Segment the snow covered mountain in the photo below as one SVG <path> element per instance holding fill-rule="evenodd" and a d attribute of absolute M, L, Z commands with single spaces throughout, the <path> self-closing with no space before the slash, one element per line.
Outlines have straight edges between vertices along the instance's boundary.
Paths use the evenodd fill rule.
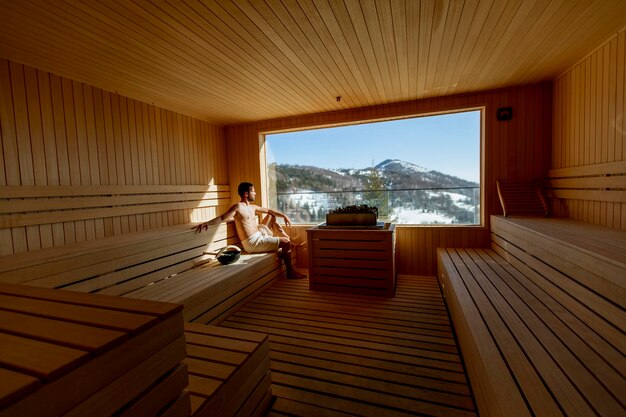
<path fill-rule="evenodd" d="M 478 184 L 407 162 L 395 159 L 388 159 L 374 166 L 361 169 L 341 169 L 333 170 L 310 166 L 275 164 L 269 165 L 269 177 L 276 185 L 276 201 L 279 209 L 303 222 L 312 222 L 323 221 L 326 212 L 337 207 L 358 203 L 364 203 L 379 206 L 379 212 L 396 222 L 413 224 L 428 223 L 455 223 L 470 224 L 476 222 L 479 211 L 478 204 Z"/>
<path fill-rule="evenodd" d="M 344 169 L 332 170 L 310 166 L 279 164 L 270 164 L 270 178 L 275 179 L 277 186 L 277 194 L 307 191 L 344 191 L 363 190 L 368 188 L 367 181 L 372 175 L 373 170 L 377 170 L 381 177 L 386 189 L 412 189 L 462 187 L 473 187 L 479 184 L 465 180 L 407 162 L 395 159 L 388 159 L 374 166 L 361 169 Z"/>
<path fill-rule="evenodd" d="M 388 159 L 375 166 L 381 170 L 393 170 L 398 171 L 405 170 L 417 172 L 428 172 L 429 170 L 411 163 L 394 159 Z"/>

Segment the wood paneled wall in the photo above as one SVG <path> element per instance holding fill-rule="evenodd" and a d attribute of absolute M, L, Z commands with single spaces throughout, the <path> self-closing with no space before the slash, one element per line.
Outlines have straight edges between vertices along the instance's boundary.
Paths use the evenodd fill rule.
<path fill-rule="evenodd" d="M 228 173 L 223 128 L 17 63 L 0 59 L 0 121 L 1 125 L 0 170 L 0 203 L 8 208 L 8 195 L 27 200 L 10 202 L 17 211 L 2 210 L 0 228 L 0 254 L 9 254 L 197 220 L 215 215 L 218 196 L 214 193 L 203 198 L 206 191 L 223 191 L 228 199 Z M 25 213 L 19 209 L 36 196 L 41 207 L 70 205 L 73 210 L 90 208 L 93 217 L 76 214 L 59 218 L 80 220 L 57 221 L 55 212 L 37 212 L 37 221 L 32 217 L 25 223 Z M 169 195 L 168 204 L 150 204 L 151 197 Z M 183 205 L 174 195 L 182 191 L 196 195 L 188 194 Z M 110 201 L 96 210 L 94 196 Z M 71 201 L 58 202 L 62 196 L 71 196 Z M 117 202 L 110 202 L 112 196 L 120 196 Z M 128 209 L 130 198 L 134 209 Z M 50 199 L 49 205 L 42 198 Z"/>
<path fill-rule="evenodd" d="M 450 111 L 461 108 L 485 106 L 485 113 L 483 154 L 485 221 L 484 227 L 397 226 L 397 272 L 403 274 L 436 275 L 435 249 L 439 246 L 487 246 L 489 242 L 489 215 L 502 213 L 497 194 L 495 180 L 500 179 L 538 179 L 546 176 L 550 163 L 551 107 L 552 92 L 550 82 L 520 87 L 479 93 L 420 100 L 335 112 L 325 113 L 232 126 L 226 128 L 228 162 L 230 168 L 229 182 L 234 188 L 241 180 L 263 185 L 265 167 L 262 161 L 264 154 L 260 137 L 264 132 L 301 129 L 319 126 L 407 116 L 435 112 Z M 496 121 L 496 108 L 511 106 L 514 114 L 512 121 L 502 122 Z M 264 190 L 262 186 L 257 189 L 261 198 Z M 231 193 L 233 200 L 238 197 Z"/>
<path fill-rule="evenodd" d="M 572 68 L 556 79 L 554 84 L 553 119 L 552 168 L 550 176 L 556 178 L 575 178 L 569 183 L 578 182 L 578 186 L 569 186 L 567 192 L 559 191 L 563 197 L 552 201 L 555 214 L 626 231 L 626 30 L 622 30 Z M 594 177 L 592 185 L 590 177 Z"/>

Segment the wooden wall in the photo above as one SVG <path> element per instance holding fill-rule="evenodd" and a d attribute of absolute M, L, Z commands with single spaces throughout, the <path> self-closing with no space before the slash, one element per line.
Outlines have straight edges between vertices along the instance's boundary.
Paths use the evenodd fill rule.
<path fill-rule="evenodd" d="M 502 213 L 495 186 L 496 179 L 529 179 L 546 177 L 550 162 L 551 108 L 552 93 L 550 82 L 528 86 L 478 93 L 412 101 L 344 111 L 318 114 L 226 127 L 228 163 L 230 168 L 229 182 L 234 188 L 241 180 L 263 185 L 265 180 L 262 174 L 265 168 L 260 160 L 264 153 L 259 135 L 264 132 L 305 128 L 309 127 L 445 111 L 470 107 L 485 106 L 485 123 L 484 160 L 485 222 L 483 227 L 397 226 L 397 270 L 401 274 L 436 275 L 435 248 L 442 246 L 487 246 L 489 242 L 488 215 Z M 514 118 L 507 122 L 497 122 L 496 117 L 496 108 L 513 106 Z M 263 187 L 258 187 L 259 197 L 262 197 Z"/>
<path fill-rule="evenodd" d="M 553 201 L 553 209 L 556 215 L 567 217 L 626 231 L 626 30 L 622 30 L 577 64 L 557 78 L 554 83 L 552 160 L 550 174 L 552 187 L 556 196 L 561 197 Z"/>
<path fill-rule="evenodd" d="M 0 140 L 0 254 L 9 254 L 186 222 L 214 215 L 217 205 L 229 203 L 228 172 L 223 128 L 179 114 L 10 61 L 0 59 Z"/>

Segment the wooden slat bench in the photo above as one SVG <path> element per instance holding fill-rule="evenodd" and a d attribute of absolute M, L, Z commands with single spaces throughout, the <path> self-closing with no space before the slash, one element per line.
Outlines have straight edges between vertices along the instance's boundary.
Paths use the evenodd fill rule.
<path fill-rule="evenodd" d="M 0 416 L 180 416 L 187 416 L 190 409 L 189 394 L 184 391 L 188 381 L 187 366 L 183 361 L 185 356 L 182 310 L 180 305 L 77 293 L 10 284 L 0 284 Z"/>
<path fill-rule="evenodd" d="M 626 233 L 561 219 L 512 219 L 492 215 L 492 249 L 438 249 L 439 278 L 458 338 L 480 414 L 486 416 L 615 416 L 626 414 L 623 394 L 626 390 L 626 312 Z"/>
<path fill-rule="evenodd" d="M 185 361 L 189 369 L 189 389 L 191 401 L 192 416 L 197 417 L 213 416 L 228 417 L 255 417 L 264 415 L 268 408 L 271 400 L 271 387 L 269 361 L 269 345 L 268 336 L 264 334 L 193 323 L 188 323 L 184 329 L 187 342 L 187 357 Z"/>
<path fill-rule="evenodd" d="M 553 202 L 560 211 L 568 212 L 568 201 L 590 201 L 608 203 L 626 203 L 626 161 L 611 162 L 555 169 L 549 170 L 547 188 L 554 198 Z"/>
<path fill-rule="evenodd" d="M 79 221 L 87 221 L 96 222 L 103 230 L 105 223 L 111 223 L 111 229 L 115 220 L 121 230 L 121 216 L 155 216 L 164 213 L 172 213 L 177 210 L 195 210 L 214 207 L 221 211 L 226 210 L 230 203 L 230 187 L 226 185 L 193 185 L 107 186 L 0 186 L 0 229 L 15 227 L 50 225 L 63 228 L 64 223 Z"/>
<path fill-rule="evenodd" d="M 239 243 L 233 223 L 229 223 L 199 234 L 192 230 L 193 223 L 161 228 L 91 241 L 0 257 L 0 281 L 41 287 L 62 289 L 184 304 L 184 321 L 197 321 L 203 323 L 216 323 L 273 282 L 284 270 L 277 261 L 275 254 L 243 254 L 238 262 L 223 267 L 210 254 L 229 244 Z"/>

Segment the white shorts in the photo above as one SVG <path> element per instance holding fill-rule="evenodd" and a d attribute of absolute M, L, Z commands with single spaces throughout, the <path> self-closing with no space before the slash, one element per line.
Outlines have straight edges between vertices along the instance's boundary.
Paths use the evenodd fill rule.
<path fill-rule="evenodd" d="M 274 237 L 270 229 L 263 225 L 259 225 L 259 231 L 254 234 L 247 239 L 241 242 L 246 252 L 251 253 L 260 253 L 277 251 L 280 243 L 280 238 Z"/>

